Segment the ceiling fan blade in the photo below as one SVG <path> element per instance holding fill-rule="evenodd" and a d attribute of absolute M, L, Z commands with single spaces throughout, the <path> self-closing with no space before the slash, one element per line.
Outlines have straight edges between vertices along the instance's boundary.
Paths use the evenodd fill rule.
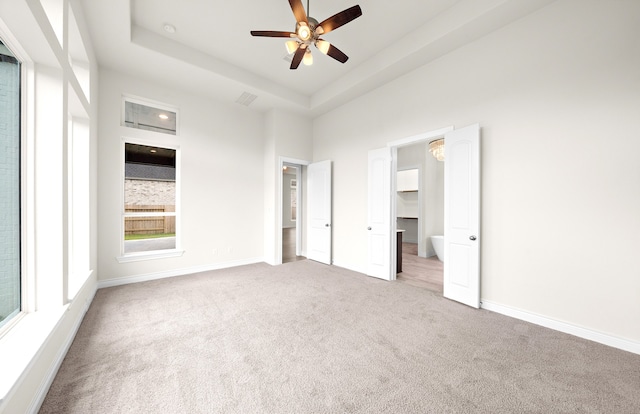
<path fill-rule="evenodd" d="M 291 64 L 290 69 L 297 69 L 301 62 L 304 56 L 306 51 L 306 47 L 300 46 L 296 51 L 293 57 Z"/>
<path fill-rule="evenodd" d="M 349 57 L 336 47 L 331 44 L 328 49 L 326 54 L 329 56 L 342 63 L 345 63 L 349 58 Z"/>
<path fill-rule="evenodd" d="M 289 3 L 296 19 L 296 22 L 306 22 L 308 25 L 308 19 L 304 8 L 302 2 L 302 0 L 289 0 Z"/>
<path fill-rule="evenodd" d="M 251 35 L 253 36 L 270 37 L 282 37 L 289 38 L 294 37 L 297 35 L 296 34 L 292 32 L 278 31 L 251 31 Z"/>
<path fill-rule="evenodd" d="M 349 22 L 361 16 L 362 15 L 362 11 L 359 5 L 356 5 L 332 16 L 318 24 L 318 27 L 323 27 L 319 34 L 325 34 L 340 27 Z"/>

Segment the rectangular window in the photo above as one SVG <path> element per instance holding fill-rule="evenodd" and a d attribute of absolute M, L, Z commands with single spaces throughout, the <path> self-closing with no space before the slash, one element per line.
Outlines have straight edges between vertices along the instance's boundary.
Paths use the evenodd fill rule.
<path fill-rule="evenodd" d="M 9 320 L 20 312 L 21 306 L 21 224 L 20 201 L 21 197 L 20 174 L 20 160 L 21 156 L 20 141 L 21 118 L 20 113 L 20 63 L 7 47 L 0 40 L 0 327 L 6 324 Z"/>
<path fill-rule="evenodd" d="M 176 249 L 176 160 L 177 150 L 168 148 L 125 142 L 124 205 L 124 255 Z"/>
<path fill-rule="evenodd" d="M 177 131 L 177 112 L 160 105 L 149 106 L 129 98 L 125 98 L 124 103 L 124 108 L 123 125 L 127 127 L 168 134 L 172 135 L 176 135 Z"/>

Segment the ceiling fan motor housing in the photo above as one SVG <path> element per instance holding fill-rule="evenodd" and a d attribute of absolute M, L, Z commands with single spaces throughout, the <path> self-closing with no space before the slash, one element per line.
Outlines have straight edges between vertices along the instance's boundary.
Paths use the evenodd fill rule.
<path fill-rule="evenodd" d="M 318 26 L 318 21 L 314 18 L 308 16 L 308 25 L 303 22 L 297 22 L 296 25 L 295 32 L 300 41 L 308 45 L 309 45 L 315 42 L 320 34 L 315 31 Z M 309 30 L 309 34 L 308 37 L 302 35 L 303 31 L 302 32 L 300 27 L 307 26 Z"/>

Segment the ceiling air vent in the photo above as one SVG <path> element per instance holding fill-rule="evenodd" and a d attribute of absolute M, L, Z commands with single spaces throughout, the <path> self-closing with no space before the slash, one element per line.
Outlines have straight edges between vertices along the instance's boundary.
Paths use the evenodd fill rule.
<path fill-rule="evenodd" d="M 257 96 L 247 92 L 244 92 L 236 101 L 236 103 L 243 105 L 248 107 L 257 97 Z"/>

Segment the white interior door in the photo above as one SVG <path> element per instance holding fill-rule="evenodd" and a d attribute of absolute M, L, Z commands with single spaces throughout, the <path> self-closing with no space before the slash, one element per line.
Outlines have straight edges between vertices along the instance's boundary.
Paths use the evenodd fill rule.
<path fill-rule="evenodd" d="M 307 258 L 316 261 L 327 264 L 331 264 L 331 164 L 331 160 L 309 164 L 307 171 L 307 177 L 308 205 Z"/>
<path fill-rule="evenodd" d="M 444 232 L 445 242 L 444 279 L 444 296 L 448 298 L 476 308 L 480 305 L 479 233 L 480 217 L 480 125 L 476 124 L 445 134 L 445 227 Z"/>
<path fill-rule="evenodd" d="M 391 149 L 387 147 L 368 152 L 368 222 L 367 226 L 368 242 L 368 252 L 367 275 L 387 280 L 393 280 L 395 275 L 392 271 L 391 220 Z"/>

